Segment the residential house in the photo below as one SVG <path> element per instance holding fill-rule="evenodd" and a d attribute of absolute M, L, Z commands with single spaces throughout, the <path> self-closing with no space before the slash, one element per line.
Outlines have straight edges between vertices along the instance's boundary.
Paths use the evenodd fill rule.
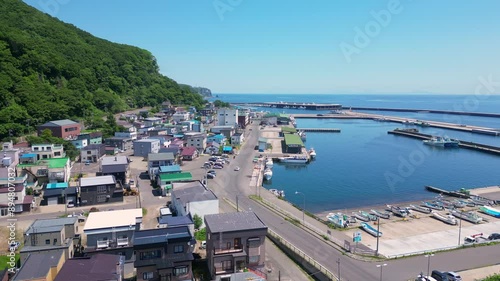
<path fill-rule="evenodd" d="M 185 132 L 184 136 L 186 143 L 185 147 L 195 147 L 199 152 L 203 152 L 206 147 L 206 134 L 204 133 L 190 132 Z"/>
<path fill-rule="evenodd" d="M 218 154 L 220 150 L 220 144 L 216 142 L 211 142 L 207 143 L 207 146 L 204 153 L 212 155 L 213 154 Z"/>
<path fill-rule="evenodd" d="M 37 180 L 39 184 L 46 183 L 65 182 L 69 181 L 71 169 L 70 162 L 69 158 L 53 158 L 40 160 L 36 161 L 36 158 L 33 157 L 29 158 L 21 158 L 21 163 L 16 166 L 18 175 L 22 176 L 27 175 L 33 179 L 30 180 Z"/>
<path fill-rule="evenodd" d="M 151 153 L 158 153 L 158 152 L 160 148 L 160 141 L 156 139 L 140 139 L 142 140 L 138 140 L 133 143 L 134 151 L 134 156 L 141 156 L 145 158 Z"/>
<path fill-rule="evenodd" d="M 40 136 L 43 130 L 47 129 L 51 131 L 53 136 L 65 139 L 70 139 L 74 138 L 80 134 L 81 130 L 81 124 L 67 119 L 60 120 L 52 121 L 48 122 L 37 127 L 38 135 Z"/>
<path fill-rule="evenodd" d="M 161 216 L 157 219 L 159 223 L 158 228 L 170 228 L 182 226 L 187 226 L 192 234 L 193 232 L 194 234 L 194 223 L 190 214 L 183 216 Z"/>
<path fill-rule="evenodd" d="M 123 202 L 123 189 L 116 181 L 114 175 L 104 175 L 106 176 L 88 177 L 83 177 L 79 179 L 80 197 L 80 203 L 83 205 L 90 205 L 110 203 Z"/>
<path fill-rule="evenodd" d="M 126 151 L 131 149 L 132 147 L 132 139 L 128 137 L 120 137 L 114 136 L 116 137 L 112 137 L 105 139 L 105 145 L 108 146 L 115 147 L 122 151 Z"/>
<path fill-rule="evenodd" d="M 237 127 L 238 123 L 238 109 L 224 108 L 222 108 L 217 110 L 217 125 L 220 126 L 230 126 L 234 128 Z"/>
<path fill-rule="evenodd" d="M 181 152 L 182 161 L 183 160 L 191 161 L 195 159 L 199 156 L 198 150 L 194 147 L 184 147 Z"/>
<path fill-rule="evenodd" d="M 206 227 L 207 239 L 206 249 L 207 255 L 208 268 L 213 279 L 218 275 L 224 275 L 242 271 L 246 268 L 261 270 L 263 269 L 265 260 L 265 239 L 267 232 L 267 227 L 257 215 L 253 212 L 235 212 L 233 213 L 207 214 L 204 219 Z"/>
<path fill-rule="evenodd" d="M 177 159 L 179 158 L 181 150 L 179 147 L 174 147 L 170 146 L 166 148 L 161 148 L 159 151 L 159 153 L 171 153 L 175 156 L 173 157 L 177 160 L 174 162 L 178 162 Z"/>
<path fill-rule="evenodd" d="M 207 142 L 214 142 L 219 144 L 220 145 L 225 145 L 225 144 L 227 141 L 227 139 L 225 135 L 221 134 L 214 134 L 207 136 Z"/>
<path fill-rule="evenodd" d="M 72 140 L 72 142 L 75 146 L 77 149 L 81 149 L 87 146 L 88 145 L 102 144 L 102 133 L 100 132 L 92 132 L 88 133 L 83 133 L 77 136 L 76 139 Z"/>
<path fill-rule="evenodd" d="M 132 141 L 138 140 L 137 139 L 138 133 L 136 128 L 132 126 L 122 132 L 115 132 L 114 135 L 116 137 L 121 137 L 129 139 Z"/>
<path fill-rule="evenodd" d="M 235 128 L 232 126 L 214 126 L 211 128 L 211 132 L 217 134 L 221 134 L 225 136 L 228 140 L 235 132 Z"/>
<path fill-rule="evenodd" d="M 64 253 L 64 250 L 61 249 L 50 252 L 36 252 L 28 254 L 25 260 L 11 281 L 31 281 L 35 280 L 40 281 L 53 281 L 65 262 L 66 261 Z"/>
<path fill-rule="evenodd" d="M 66 204 L 69 202 L 73 202 L 73 204 L 77 205 L 77 201 L 78 195 L 76 187 L 69 187 L 68 183 L 48 183 L 42 190 L 43 198 L 40 204 L 44 206 L 49 205 Z"/>
<path fill-rule="evenodd" d="M 144 127 L 138 128 L 138 131 L 139 135 L 145 135 L 149 134 L 156 129 L 154 128 L 156 127 L 151 126 L 151 127 L 142 126 Z"/>
<path fill-rule="evenodd" d="M 129 209 L 109 211 L 91 212 L 88 217 L 83 231 L 87 237 L 87 244 L 84 252 L 89 255 L 101 253 L 120 255 L 124 256 L 127 261 L 132 260 L 134 256 L 133 245 L 133 241 L 134 233 L 142 228 L 142 218 L 143 216 L 142 209 L 138 208 L 136 209 Z"/>
<path fill-rule="evenodd" d="M 34 144 L 31 146 L 31 150 L 32 154 L 36 154 L 37 155 L 37 159 L 36 160 L 48 159 L 53 158 L 64 158 L 66 155 L 64 151 L 64 148 L 62 144 Z"/>
<path fill-rule="evenodd" d="M 219 201 L 215 194 L 199 181 L 192 181 L 190 182 L 174 182 L 172 185 L 171 200 L 173 208 L 178 216 L 184 216 L 189 214 L 193 217 L 195 214 L 199 216 L 203 219 L 205 215 L 212 214 L 219 214 Z"/>
<path fill-rule="evenodd" d="M 159 168 L 162 166 L 167 166 L 174 165 L 175 161 L 175 156 L 171 153 L 149 153 L 147 157 L 148 159 L 148 173 L 151 179 L 154 179 L 155 175 L 158 174 Z"/>
<path fill-rule="evenodd" d="M 167 101 L 162 102 L 161 107 L 163 112 L 167 111 L 168 113 L 170 109 L 171 109 L 172 105 L 170 101 L 166 100 Z"/>
<path fill-rule="evenodd" d="M 152 138 L 154 136 L 165 136 L 169 135 L 169 129 L 164 127 L 156 127 L 151 130 L 148 131 L 147 134 L 150 137 L 148 138 Z"/>
<path fill-rule="evenodd" d="M 125 183 L 128 175 L 129 167 L 129 159 L 125 156 L 112 156 L 108 157 L 103 157 L 101 161 L 101 166 L 100 168 L 102 175 L 113 175 L 116 181 L 122 184 Z"/>
<path fill-rule="evenodd" d="M 82 257 L 70 259 L 65 262 L 54 281 L 84 281 L 95 280 L 116 281 L 120 281 L 124 280 L 124 264 L 125 262 L 124 257 L 115 255 L 101 254 L 96 254 L 88 257 Z"/>
<path fill-rule="evenodd" d="M 178 173 L 161 173 L 156 176 L 156 180 L 157 184 L 160 188 L 162 191 L 162 195 L 167 197 L 170 193 L 171 188 L 172 190 L 172 183 L 176 182 L 187 181 L 191 181 L 192 179 L 192 174 L 189 172 L 182 172 Z"/>
<path fill-rule="evenodd" d="M 159 140 L 160 144 L 160 148 L 168 147 L 170 145 L 171 141 L 173 138 L 172 136 L 162 135 L 158 135 L 156 136 L 149 136 L 148 139 L 155 139 Z"/>
<path fill-rule="evenodd" d="M 74 240 L 78 241 L 79 232 L 78 223 L 78 219 L 75 217 L 65 217 L 63 218 L 37 219 L 28 227 L 24 233 L 24 246 L 20 251 L 20 256 L 21 264 L 25 264 L 24 263 L 30 254 L 40 252 L 57 252 L 60 250 L 64 250 L 64 258 L 65 260 L 74 256 L 75 251 L 74 244 Z"/>
<path fill-rule="evenodd" d="M 27 212 L 31 211 L 31 208 L 34 200 L 32 195 L 26 195 L 27 180 L 27 176 L 25 175 L 21 177 L 13 177 L 15 176 L 0 179 L 0 216 L 7 216 L 11 213 L 16 213 Z"/>
<path fill-rule="evenodd" d="M 160 125 L 162 122 L 162 118 L 154 117 L 147 117 L 149 118 L 145 118 L 143 121 L 145 127 L 155 127 L 156 125 Z"/>
<path fill-rule="evenodd" d="M 137 281 L 148 280 L 159 280 L 181 281 L 194 280 L 192 270 L 193 253 L 193 248 L 196 243 L 187 225 L 173 228 L 164 228 L 145 230 L 135 232 L 134 242 L 134 249 L 136 253 L 136 259 L 134 263 L 137 273 Z"/>
<path fill-rule="evenodd" d="M 75 147 L 76 149 L 80 150 L 88 145 L 88 139 L 84 137 L 80 137 L 83 135 L 78 135 L 76 138 L 71 140 L 71 142 Z"/>
<path fill-rule="evenodd" d="M 182 171 L 181 167 L 179 165 L 175 164 L 174 165 L 162 166 L 159 167 L 158 174 L 166 174 L 181 173 Z"/>
<path fill-rule="evenodd" d="M 108 146 L 105 146 L 105 155 L 108 155 L 112 156 L 117 154 L 121 151 L 116 147 Z"/>
<path fill-rule="evenodd" d="M 190 118 L 190 112 L 180 111 L 175 113 L 172 116 L 172 121 L 176 123 L 178 123 L 189 120 Z"/>
<path fill-rule="evenodd" d="M 241 133 L 236 133 L 231 136 L 231 143 L 233 146 L 236 145 L 241 145 L 243 143 L 244 139 L 244 135 Z"/>
<path fill-rule="evenodd" d="M 0 179 L 4 178 L 7 179 L 7 178 L 12 176 L 12 172 L 13 168 L 15 170 L 16 165 L 19 163 L 20 151 L 19 149 L 15 149 L 13 144 L 12 141 L 10 142 L 6 142 L 2 144 L 2 150 L 0 153 L 1 162 L 0 165 Z"/>
<path fill-rule="evenodd" d="M 96 163 L 99 159 L 105 155 L 105 144 L 93 144 L 85 147 L 81 149 L 80 154 L 80 162 L 84 163 L 85 162 L 91 162 Z"/>
<path fill-rule="evenodd" d="M 171 148 L 175 148 L 180 149 L 184 147 L 184 141 L 181 139 L 177 139 L 177 138 L 172 140 L 169 147 Z"/>

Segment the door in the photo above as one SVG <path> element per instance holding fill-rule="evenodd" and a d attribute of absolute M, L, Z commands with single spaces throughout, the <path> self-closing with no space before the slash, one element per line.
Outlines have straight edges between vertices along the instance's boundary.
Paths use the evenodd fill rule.
<path fill-rule="evenodd" d="M 58 203 L 58 198 L 56 197 L 51 197 L 47 199 L 48 201 L 47 200 L 47 205 L 57 205 Z"/>

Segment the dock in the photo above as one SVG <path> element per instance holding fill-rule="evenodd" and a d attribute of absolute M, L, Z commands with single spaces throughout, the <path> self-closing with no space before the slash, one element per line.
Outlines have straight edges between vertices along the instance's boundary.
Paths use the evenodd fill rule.
<path fill-rule="evenodd" d="M 254 103 L 251 102 L 247 103 L 230 103 L 236 106 L 259 107 L 263 107 L 276 108 L 287 109 L 310 110 L 339 110 L 343 107 L 341 104 L 311 103 L 307 103 L 285 102 L 264 102 Z"/>
<path fill-rule="evenodd" d="M 297 128 L 297 131 L 312 132 L 331 132 L 340 133 L 341 131 L 341 129 L 335 128 Z"/>
<path fill-rule="evenodd" d="M 387 108 L 367 107 L 342 107 L 343 110 L 359 110 L 382 111 L 402 112 L 427 113 L 436 113 L 440 114 L 461 115 L 476 116 L 483 117 L 487 117 L 500 118 L 500 114 L 496 113 L 475 112 L 459 111 L 436 110 L 428 109 L 417 109 L 395 108 Z"/>
<path fill-rule="evenodd" d="M 471 196 L 464 193 L 462 193 L 455 191 L 449 191 L 441 189 L 436 187 L 430 186 L 425 186 L 426 190 L 444 195 L 461 198 L 467 199 Z"/>
<path fill-rule="evenodd" d="M 500 155 L 500 147 L 483 144 L 465 141 L 460 140 L 458 139 L 454 139 L 459 141 L 459 147 L 462 148 L 470 149 L 488 153 Z M 396 129 L 388 132 L 388 134 L 400 135 L 423 140 L 430 140 L 433 136 L 431 135 L 419 133 L 414 130 Z"/>

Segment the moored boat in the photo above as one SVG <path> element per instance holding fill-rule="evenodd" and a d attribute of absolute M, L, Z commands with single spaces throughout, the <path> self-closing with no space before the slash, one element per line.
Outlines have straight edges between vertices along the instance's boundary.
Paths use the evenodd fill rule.
<path fill-rule="evenodd" d="M 284 190 L 273 189 L 270 189 L 268 190 L 276 196 L 279 197 L 285 197 L 285 195 Z"/>
<path fill-rule="evenodd" d="M 388 219 L 390 218 L 390 213 L 386 212 L 382 212 L 375 210 L 372 209 L 370 212 L 374 215 L 381 218 Z"/>
<path fill-rule="evenodd" d="M 445 215 L 438 212 L 433 211 L 431 216 L 439 220 L 449 224 L 452 225 L 456 225 L 457 223 L 457 222 L 456 218 L 452 215 Z"/>
<path fill-rule="evenodd" d="M 267 168 L 266 168 L 264 172 L 264 176 L 265 180 L 269 181 L 272 177 L 273 173 L 271 169 Z"/>
<path fill-rule="evenodd" d="M 424 140 L 423 143 L 427 145 L 439 147 L 458 147 L 459 145 L 459 141 L 455 140 L 453 140 L 447 137 L 433 136 L 432 138 L 428 140 Z"/>
<path fill-rule="evenodd" d="M 454 216 L 458 218 L 477 224 L 483 221 L 483 219 L 474 212 L 470 211 L 471 212 L 461 212 L 456 210 L 452 210 L 451 213 Z"/>
<path fill-rule="evenodd" d="M 309 153 L 309 154 L 311 158 L 315 158 L 316 157 L 316 153 L 314 149 L 315 148 L 310 148 Z"/>
<path fill-rule="evenodd" d="M 376 237 L 380 237 L 382 236 L 382 232 L 378 231 L 367 223 L 364 222 L 360 224 L 363 229 L 364 230 L 370 234 Z"/>
<path fill-rule="evenodd" d="M 433 211 L 430 208 L 416 205 L 410 205 L 410 207 L 411 209 L 422 213 L 429 214 Z"/>
<path fill-rule="evenodd" d="M 280 162 L 287 163 L 305 164 L 308 162 L 308 158 L 305 156 L 290 156 L 288 157 L 281 157 L 279 158 Z"/>
<path fill-rule="evenodd" d="M 266 162 L 265 163 L 266 168 L 272 168 L 274 163 L 273 162 L 272 158 L 267 158 Z"/>

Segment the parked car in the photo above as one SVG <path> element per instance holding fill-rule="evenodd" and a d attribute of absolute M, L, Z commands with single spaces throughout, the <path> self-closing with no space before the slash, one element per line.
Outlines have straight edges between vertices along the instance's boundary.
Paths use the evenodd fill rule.
<path fill-rule="evenodd" d="M 447 274 L 438 270 L 433 270 L 431 276 L 433 278 L 437 280 L 438 281 L 449 281 Z"/>
<path fill-rule="evenodd" d="M 211 173 L 207 173 L 207 177 L 208 179 L 212 179 L 215 178 L 216 175 Z"/>
<path fill-rule="evenodd" d="M 214 165 L 214 167 L 212 168 L 217 169 L 222 169 L 223 167 L 219 165 Z"/>
<path fill-rule="evenodd" d="M 238 167 L 237 165 L 234 169 L 235 171 L 239 171 L 240 169 L 239 165 Z"/>
<path fill-rule="evenodd" d="M 487 238 L 490 240 L 500 240 L 500 233 L 493 233 Z"/>
<path fill-rule="evenodd" d="M 20 242 L 18 241 L 13 241 L 9 243 L 8 246 L 8 251 L 13 251 L 11 250 L 15 251 L 19 248 L 20 244 Z"/>
<path fill-rule="evenodd" d="M 422 272 L 421 274 L 419 274 L 415 280 L 416 281 L 435 281 L 437 280 L 433 278 L 428 276 L 424 276 Z"/>
<path fill-rule="evenodd" d="M 85 163 L 85 165 L 90 165 L 91 161 L 90 163 L 90 160 L 87 160 Z"/>
<path fill-rule="evenodd" d="M 214 170 L 210 170 L 206 173 L 214 173 L 212 174 L 216 175 L 216 171 Z"/>
<path fill-rule="evenodd" d="M 447 274 L 448 280 L 453 281 L 462 281 L 462 279 L 460 275 L 458 273 L 454 272 L 447 272 Z"/>
<path fill-rule="evenodd" d="M 68 208 L 72 208 L 76 206 L 75 205 L 73 201 L 68 201 L 67 206 Z"/>

